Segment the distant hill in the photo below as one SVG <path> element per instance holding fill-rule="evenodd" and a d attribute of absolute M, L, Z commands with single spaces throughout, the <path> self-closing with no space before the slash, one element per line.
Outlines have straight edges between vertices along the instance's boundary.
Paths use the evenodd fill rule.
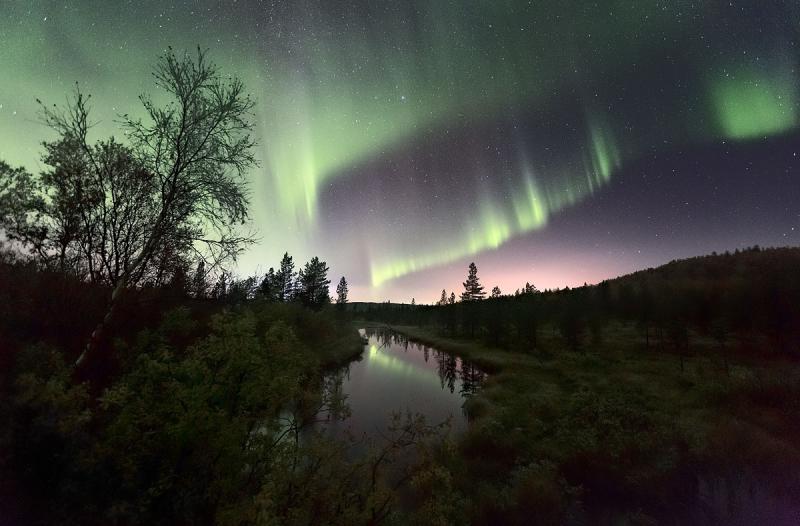
<path fill-rule="evenodd" d="M 745 249 L 675 260 L 657 267 L 644 269 L 625 275 L 608 279 L 596 285 L 591 285 L 587 288 L 608 287 L 614 289 L 622 287 L 630 287 L 638 289 L 644 286 L 665 286 L 670 284 L 683 286 L 702 287 L 706 286 L 718 289 L 726 289 L 735 286 L 771 286 L 780 287 L 786 290 L 800 290 L 800 247 L 761 248 L 756 246 Z M 353 302 L 346 304 L 349 311 L 362 312 L 372 309 L 398 310 L 410 309 L 412 305 L 390 302 Z M 574 289 L 560 289 L 559 293 L 569 290 L 584 289 L 579 287 Z"/>
<path fill-rule="evenodd" d="M 655 281 L 670 282 L 678 282 L 713 283 L 717 286 L 743 281 L 754 283 L 773 282 L 787 288 L 797 287 L 800 282 L 800 247 L 786 247 L 762 249 L 756 246 L 748 249 L 676 260 L 655 268 L 649 268 L 606 281 L 614 285 L 651 283 Z"/>

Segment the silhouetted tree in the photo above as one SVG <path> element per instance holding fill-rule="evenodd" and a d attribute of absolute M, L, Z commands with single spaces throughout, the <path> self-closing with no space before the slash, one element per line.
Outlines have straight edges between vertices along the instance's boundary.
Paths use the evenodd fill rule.
<path fill-rule="evenodd" d="M 255 276 L 251 276 L 243 279 L 234 279 L 230 281 L 226 296 L 226 300 L 232 303 L 241 303 L 250 299 L 254 296 L 257 290 L 257 280 Z"/>
<path fill-rule="evenodd" d="M 132 150 L 111 139 L 88 145 L 64 127 L 71 125 L 69 119 L 87 119 L 86 97 L 78 92 L 67 110 L 75 115 L 62 114 L 56 109 L 45 109 L 45 121 L 60 133 L 58 140 L 43 143 L 45 151 L 42 161 L 49 168 L 35 178 L 26 172 L 0 165 L 0 178 L 5 189 L 2 193 L 7 205 L 0 219 L 8 237 L 21 243 L 34 254 L 39 263 L 63 272 L 71 272 L 90 281 L 115 287 L 124 275 L 132 286 L 145 280 L 158 285 L 166 284 L 163 279 L 157 280 L 148 271 L 157 266 L 157 256 L 168 245 L 172 254 L 183 254 L 187 247 L 178 240 L 163 238 L 151 249 L 154 257 L 135 268 L 131 268 L 142 250 L 157 210 L 156 189 L 153 177 L 134 156 Z"/>
<path fill-rule="evenodd" d="M 268 301 L 276 301 L 278 298 L 278 294 L 280 287 L 274 268 L 270 267 L 268 271 L 264 276 L 259 286 L 258 293 L 264 299 Z"/>
<path fill-rule="evenodd" d="M 452 291 L 449 297 L 448 303 L 452 305 L 453 304 L 455 304 L 456 300 L 455 293 L 453 292 Z"/>
<path fill-rule="evenodd" d="M 497 298 L 501 296 L 501 291 L 498 286 L 494 286 L 491 292 L 491 297 L 493 298 Z"/>
<path fill-rule="evenodd" d="M 336 290 L 337 296 L 336 303 L 340 305 L 346 304 L 348 300 L 348 285 L 346 280 L 344 276 L 342 276 L 337 286 Z"/>
<path fill-rule="evenodd" d="M 292 256 L 289 256 L 287 251 L 284 255 L 280 263 L 280 267 L 276 274 L 276 292 L 278 301 L 290 301 L 294 299 L 296 293 L 295 289 L 298 284 L 298 276 L 295 272 L 295 267 Z"/>
<path fill-rule="evenodd" d="M 474 301 L 483 299 L 485 295 L 484 288 L 480 284 L 477 274 L 477 268 L 473 261 L 469 266 L 467 279 L 463 284 L 465 290 L 462 294 L 462 301 Z"/>
<path fill-rule="evenodd" d="M 305 264 L 304 268 L 300 271 L 298 280 L 300 287 L 296 294 L 304 305 L 315 309 L 319 309 L 330 301 L 329 290 L 330 280 L 327 279 L 327 273 L 329 269 L 324 261 L 320 261 L 318 257 L 314 256 L 310 261 Z"/>
<path fill-rule="evenodd" d="M 38 217 L 46 208 L 42 193 L 40 181 L 23 168 L 14 168 L 0 160 L 0 227 L 9 240 L 22 242 L 27 249 L 41 257 L 48 255 L 50 248 L 45 242 L 48 234 L 44 226 L 38 221 Z M 63 251 L 57 246 L 54 251 L 60 255 Z"/>
<path fill-rule="evenodd" d="M 446 290 L 444 289 L 443 288 L 441 295 L 441 297 L 437 304 L 438 305 L 443 306 L 441 305 L 446 305 L 448 301 L 447 296 Z"/>
<path fill-rule="evenodd" d="M 78 147 L 90 171 L 98 181 L 98 199 L 109 206 L 122 201 L 141 227 L 140 236 L 131 248 L 129 263 L 117 276 L 107 314 L 95 330 L 86 348 L 77 361 L 76 366 L 84 360 L 112 318 L 120 293 L 137 279 L 165 242 L 175 246 L 177 251 L 193 251 L 198 257 L 218 263 L 222 259 L 236 256 L 251 238 L 241 236 L 234 227 L 246 221 L 248 204 L 245 172 L 255 164 L 250 118 L 253 102 L 245 93 L 242 82 L 235 77 L 223 76 L 200 49 L 194 58 L 186 54 L 178 56 L 170 49 L 162 55 L 154 70 L 156 85 L 163 89 L 170 101 L 166 106 L 159 106 L 147 96 L 141 96 L 147 119 L 134 119 L 124 115 L 127 138 L 131 145 L 132 156 L 111 141 L 91 147 L 87 140 L 89 123 L 86 99 L 79 92 L 66 112 L 50 108 L 44 111 L 45 120 L 66 140 Z M 122 173 L 136 174 L 121 180 L 131 184 L 117 189 L 101 177 L 109 166 L 121 164 L 128 166 Z M 137 193 L 133 197 L 122 194 L 131 185 Z"/>
<path fill-rule="evenodd" d="M 186 297 L 189 292 L 188 265 L 182 259 L 178 259 L 175 264 L 171 268 L 168 284 L 168 288 L 175 297 L 182 298 Z"/>
<path fill-rule="evenodd" d="M 215 299 L 223 299 L 227 296 L 228 290 L 228 286 L 229 276 L 227 272 L 222 272 L 219 277 L 212 290 L 212 297 Z"/>
<path fill-rule="evenodd" d="M 197 299 L 205 299 L 208 293 L 208 284 L 206 278 L 205 261 L 201 259 L 198 263 L 195 272 L 192 282 L 192 292 Z"/>

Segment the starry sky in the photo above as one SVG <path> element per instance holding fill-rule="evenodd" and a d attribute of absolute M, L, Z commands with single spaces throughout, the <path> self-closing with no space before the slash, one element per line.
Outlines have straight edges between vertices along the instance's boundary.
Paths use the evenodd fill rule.
<path fill-rule="evenodd" d="M 252 219 L 261 239 L 238 261 L 238 273 L 265 272 L 287 250 L 302 262 L 316 254 L 329 263 L 334 281 L 344 274 L 351 285 L 351 299 L 434 302 L 443 289 L 460 291 L 469 261 L 476 261 L 483 284 L 511 292 L 529 280 L 541 289 L 591 283 L 677 258 L 754 245 L 800 245 L 800 49 L 800 3 L 789 0 L 715 1 L 416 0 L 154 1 L 70 1 L 4 0 L 0 30 L 0 159 L 40 170 L 41 141 L 52 137 L 38 119 L 35 99 L 62 103 L 76 81 L 92 96 L 96 137 L 121 134 L 117 115 L 141 113 L 137 94 L 156 91 L 149 70 L 162 50 L 206 48 L 225 73 L 241 76 L 257 103 L 254 118 L 260 166 L 251 172 Z"/>

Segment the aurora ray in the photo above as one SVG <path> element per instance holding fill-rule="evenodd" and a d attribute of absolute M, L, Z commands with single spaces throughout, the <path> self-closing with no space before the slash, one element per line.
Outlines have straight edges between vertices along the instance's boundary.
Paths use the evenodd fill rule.
<path fill-rule="evenodd" d="M 538 181 L 526 160 L 521 164 L 523 172 L 521 182 L 511 193 L 516 196 L 510 209 L 494 206 L 490 199 L 481 198 L 474 223 L 467 223 L 466 228 L 459 236 L 449 236 L 449 240 L 440 242 L 442 250 L 416 257 L 401 258 L 387 262 L 371 259 L 371 284 L 377 288 L 387 281 L 435 266 L 445 264 L 489 250 L 497 249 L 512 237 L 545 227 L 549 216 L 562 210 L 586 198 L 610 181 L 613 171 L 621 166 L 620 149 L 612 132 L 607 128 L 600 125 L 598 118 L 590 118 L 588 126 L 588 135 L 584 155 L 586 160 L 581 173 L 566 173 L 549 181 Z"/>

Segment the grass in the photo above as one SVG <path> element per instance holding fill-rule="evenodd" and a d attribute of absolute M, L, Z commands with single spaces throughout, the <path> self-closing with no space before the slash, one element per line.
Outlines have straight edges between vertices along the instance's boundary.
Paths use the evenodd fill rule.
<path fill-rule="evenodd" d="M 697 497 L 695 487 L 698 477 L 757 471 L 767 484 L 795 489 L 800 487 L 791 466 L 800 466 L 800 451 L 797 446 L 800 435 L 800 368 L 792 362 L 735 358 L 727 373 L 719 349 L 712 341 L 693 337 L 693 352 L 682 372 L 678 357 L 651 346 L 648 350 L 635 327 L 617 324 L 609 326 L 600 345 L 587 345 L 583 352 L 568 351 L 550 329 L 540 332 L 540 349 L 534 352 L 494 349 L 476 342 L 448 338 L 427 327 L 393 326 L 395 330 L 415 340 L 472 361 L 490 374 L 479 396 L 467 401 L 466 410 L 474 421 L 459 443 L 463 464 L 464 491 L 478 502 L 472 516 L 493 515 L 511 519 L 528 505 L 521 501 L 531 486 L 561 487 L 566 495 L 596 516 L 626 517 L 628 513 L 655 518 L 696 511 L 676 509 L 673 503 Z M 512 482 L 519 469 L 541 466 L 556 466 L 551 470 L 539 470 L 534 479 Z M 562 495 L 561 521 L 574 509 Z M 487 481 L 483 490 L 474 480 Z"/>

